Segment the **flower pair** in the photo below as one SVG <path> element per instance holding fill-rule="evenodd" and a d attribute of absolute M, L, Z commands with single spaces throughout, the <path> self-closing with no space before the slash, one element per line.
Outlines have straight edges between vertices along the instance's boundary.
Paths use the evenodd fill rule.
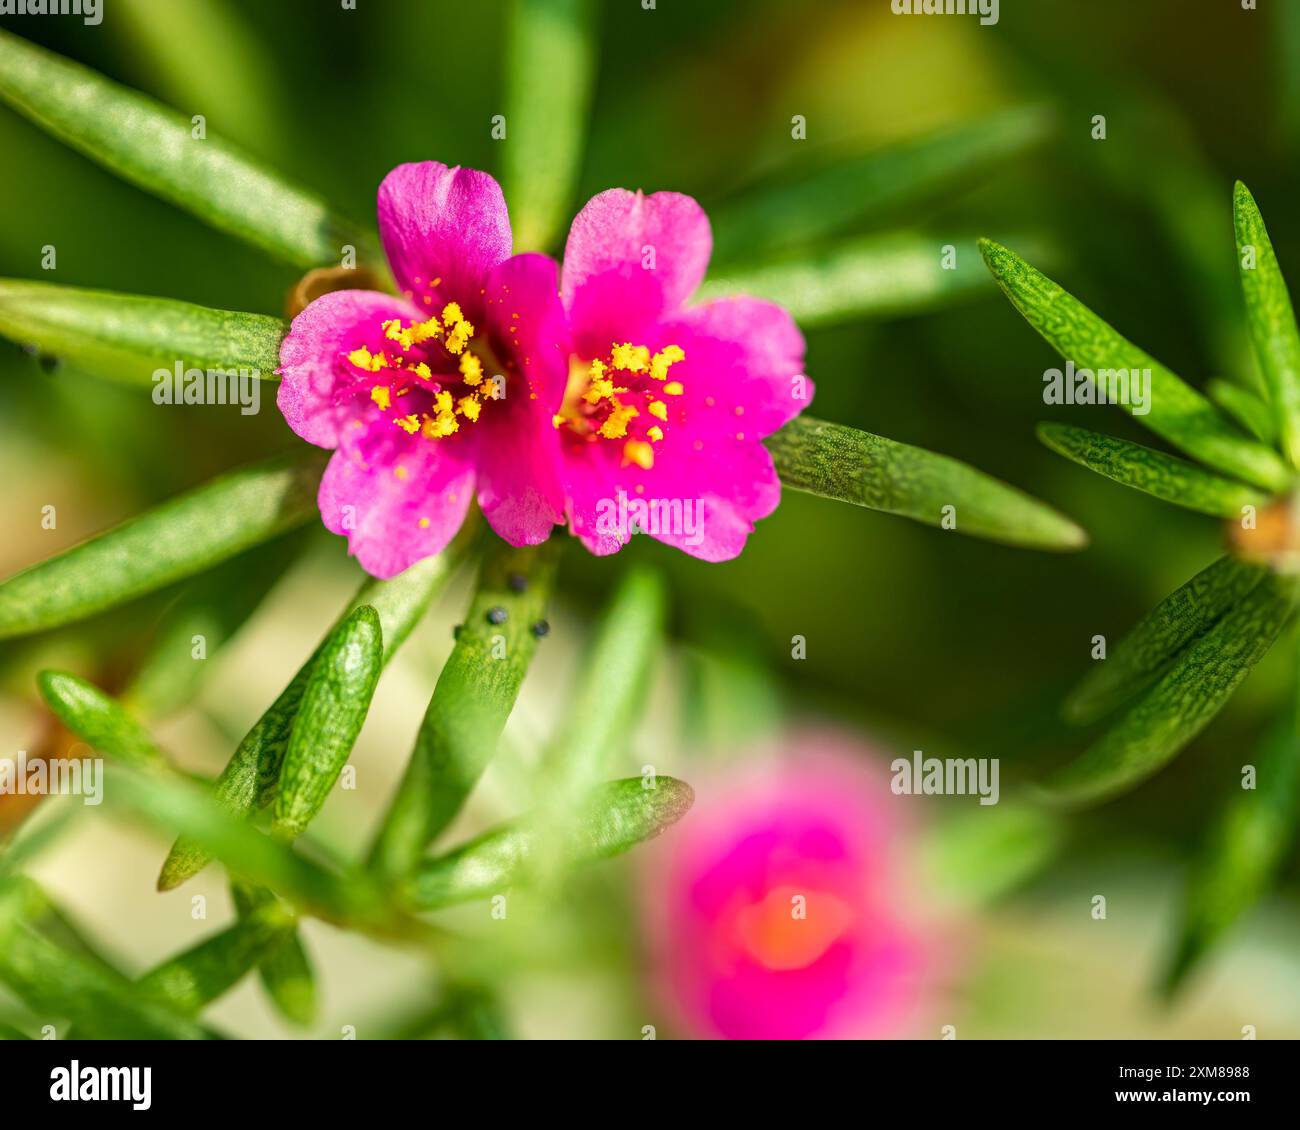
<path fill-rule="evenodd" d="M 459 528 L 474 497 L 494 530 L 513 545 L 539 544 L 563 523 L 595 554 L 616 552 L 638 528 L 705 561 L 726 560 L 739 554 L 755 521 L 771 513 L 779 501 L 780 483 L 762 441 L 799 413 L 811 399 L 811 384 L 803 374 L 804 339 L 785 310 L 744 296 L 686 306 L 706 271 L 712 244 L 708 219 L 694 199 L 678 194 L 609 190 L 593 198 L 575 218 L 562 265 L 539 253 L 515 254 L 503 192 L 489 174 L 426 162 L 399 166 L 379 186 L 379 233 L 401 295 L 351 289 L 325 294 L 298 314 L 281 348 L 279 407 L 297 435 L 334 452 L 320 486 L 319 505 L 326 528 L 348 537 L 350 551 L 373 576 L 388 577 L 443 549 Z"/>

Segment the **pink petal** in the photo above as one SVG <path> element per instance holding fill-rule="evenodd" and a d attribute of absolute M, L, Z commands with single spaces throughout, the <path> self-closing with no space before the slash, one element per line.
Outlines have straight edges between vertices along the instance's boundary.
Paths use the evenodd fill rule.
<path fill-rule="evenodd" d="M 436 441 L 406 434 L 386 416 L 375 416 L 366 427 L 345 430 L 342 443 L 330 461 L 320 484 L 318 503 L 325 526 L 334 533 L 347 535 L 349 551 L 371 575 L 386 580 L 418 561 L 441 552 L 461 526 L 474 492 L 473 444 L 460 436 Z"/>
<path fill-rule="evenodd" d="M 406 300 L 372 291 L 347 290 L 328 293 L 311 302 L 294 320 L 280 350 L 281 381 L 276 402 L 289 425 L 300 437 L 320 447 L 337 447 L 341 430 L 356 414 L 355 406 L 336 396 L 336 392 L 357 380 L 341 356 L 361 346 L 380 350 L 384 344 L 381 324 L 384 319 L 421 317 Z"/>
<path fill-rule="evenodd" d="M 485 516 L 499 536 L 514 545 L 541 544 L 564 519 L 564 504 L 552 418 L 561 405 L 568 373 L 569 353 L 564 312 L 559 299 L 556 262 L 541 254 L 524 254 L 501 263 L 488 278 L 485 297 L 488 329 L 497 356 L 513 358 L 505 401 L 488 402 L 474 428 L 480 440 L 478 499 Z"/>
<path fill-rule="evenodd" d="M 415 299 L 422 309 L 441 309 L 446 302 L 458 302 L 471 322 L 481 314 L 481 291 L 490 270 L 511 254 L 512 237 L 507 208 L 500 186 L 488 173 L 430 162 L 399 165 L 386 176 L 378 191 L 378 220 L 382 242 L 399 288 Z"/>
<path fill-rule="evenodd" d="M 680 308 L 703 280 L 712 249 L 711 227 L 703 210 L 691 197 L 666 191 L 647 196 L 621 189 L 612 189 L 593 197 L 575 218 L 567 240 L 561 292 L 575 328 L 579 353 L 601 356 L 614 341 L 628 340 L 638 328 Z"/>

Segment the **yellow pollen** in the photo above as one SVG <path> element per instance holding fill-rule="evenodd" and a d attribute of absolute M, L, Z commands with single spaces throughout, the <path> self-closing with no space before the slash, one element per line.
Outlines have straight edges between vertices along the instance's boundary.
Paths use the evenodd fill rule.
<path fill-rule="evenodd" d="M 671 365 L 684 359 L 685 355 L 683 350 L 677 345 L 668 345 L 654 355 L 650 362 L 650 374 L 653 380 L 665 381 L 668 369 Z"/>
<path fill-rule="evenodd" d="M 482 365 L 478 357 L 471 353 L 463 353 L 460 358 L 459 365 L 459 370 L 465 383 L 471 387 L 477 386 L 482 381 Z"/>
<path fill-rule="evenodd" d="M 404 481 L 408 479 L 409 474 L 406 468 L 401 465 L 394 468 L 394 474 L 397 479 Z"/>
<path fill-rule="evenodd" d="M 458 400 L 458 409 L 471 423 L 477 420 L 481 411 L 482 402 L 473 396 L 468 395 Z"/>
<path fill-rule="evenodd" d="M 427 517 L 422 517 L 419 521 L 418 525 L 422 529 L 427 528 L 430 524 L 430 519 Z"/>
<path fill-rule="evenodd" d="M 624 446 L 623 453 L 626 460 L 637 465 L 645 470 L 651 469 L 654 461 L 654 454 L 650 444 L 639 440 L 629 440 Z"/>
<path fill-rule="evenodd" d="M 376 372 L 383 368 L 388 367 L 388 359 L 383 352 L 372 354 L 366 346 L 360 346 L 347 355 L 348 361 L 360 368 L 373 372 Z"/>
<path fill-rule="evenodd" d="M 664 432 L 659 426 L 655 425 L 647 429 L 646 433 L 649 439 L 653 442 L 660 442 L 663 438 Z"/>
<path fill-rule="evenodd" d="M 420 423 L 419 418 L 413 414 L 403 417 L 396 418 L 394 422 L 409 434 L 414 434 L 420 427 Z"/>
<path fill-rule="evenodd" d="M 650 366 L 650 350 L 644 346 L 635 346 L 629 343 L 615 345 L 611 353 L 611 361 L 614 368 L 630 372 L 643 372 Z"/>
<path fill-rule="evenodd" d="M 663 394 L 670 396 L 678 396 L 682 395 L 684 391 L 684 387 L 681 382 L 673 381 L 665 384 L 663 388 Z"/>
<path fill-rule="evenodd" d="M 390 393 L 388 387 L 377 386 L 371 389 L 371 400 L 382 410 L 386 410 L 391 406 Z"/>
<path fill-rule="evenodd" d="M 661 420 L 667 421 L 667 405 L 662 401 L 655 400 L 648 405 L 648 410 L 652 416 L 654 416 Z"/>
<path fill-rule="evenodd" d="M 623 438 L 627 433 L 627 426 L 630 420 L 640 414 L 634 406 L 618 403 L 599 429 L 599 435 L 605 438 Z"/>

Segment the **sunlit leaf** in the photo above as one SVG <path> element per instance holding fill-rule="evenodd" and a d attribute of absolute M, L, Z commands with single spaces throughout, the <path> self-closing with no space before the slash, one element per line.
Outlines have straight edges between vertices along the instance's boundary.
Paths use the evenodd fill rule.
<path fill-rule="evenodd" d="M 365 721 L 383 664 L 383 646 L 379 615 L 371 605 L 363 605 L 354 610 L 328 637 L 312 667 L 284 756 L 274 808 L 272 832 L 286 839 L 300 834 L 320 810 L 338 778 Z"/>
<path fill-rule="evenodd" d="M 1107 799 L 1128 789 L 1159 771 L 1216 716 L 1238 685 L 1266 653 L 1289 618 L 1294 606 L 1294 579 L 1271 575 L 1258 584 L 1251 593 L 1187 648 L 1147 694 L 1100 740 L 1046 784 L 1048 796 L 1067 803 L 1087 803 Z"/>
<path fill-rule="evenodd" d="M 441 673 L 422 722 L 406 772 L 379 829 L 371 855 L 371 867 L 387 880 L 401 880 L 412 870 L 433 838 L 451 821 L 495 752 L 498 737 L 512 710 L 536 648 L 553 581 L 558 547 L 554 539 L 538 547 L 517 549 L 495 540 L 484 558 L 478 586 L 450 656 Z"/>
<path fill-rule="evenodd" d="M 689 785 L 677 779 L 660 775 L 651 780 L 639 777 L 612 782 L 597 790 L 569 826 L 564 846 L 567 861 L 572 864 L 589 863 L 615 856 L 664 831 L 687 813 L 695 797 Z M 421 864 L 407 891 L 412 906 L 426 910 L 484 897 L 531 878 L 539 842 L 539 820 L 535 819 L 488 831 L 462 847 Z"/>
<path fill-rule="evenodd" d="M 1020 491 L 951 458 L 845 426 L 824 422 L 803 414 L 767 441 L 783 486 L 914 519 L 935 526 L 955 520 L 955 531 L 1013 545 L 1054 550 L 1077 549 L 1086 543 L 1086 534 L 1068 518 Z"/>
<path fill-rule="evenodd" d="M 930 135 L 847 160 L 835 160 L 807 174 L 801 166 L 797 178 L 755 188 L 735 200 L 712 211 L 715 259 L 719 262 L 753 258 L 769 248 L 809 244 L 863 217 L 877 217 L 888 209 L 907 205 L 910 209 L 926 197 L 967 184 L 991 172 L 1045 140 L 1054 125 L 1050 111 L 1031 107 L 978 118 Z"/>
<path fill-rule="evenodd" d="M 1225 555 L 1166 597 L 1098 661 L 1067 699 L 1063 712 L 1073 722 L 1085 724 L 1100 718 L 1144 689 L 1188 643 L 1198 638 L 1257 586 L 1268 570 Z"/>
<path fill-rule="evenodd" d="M 284 756 L 302 698 L 321 647 L 317 649 L 243 739 L 215 784 L 215 795 L 223 807 L 236 814 L 249 814 L 270 803 L 276 794 Z M 412 630 L 450 574 L 456 555 L 452 550 L 425 560 L 387 581 L 369 580 L 363 584 L 339 622 L 360 605 L 371 605 L 379 615 L 384 647 L 383 659 L 386 664 Z M 199 872 L 212 857 L 197 844 L 180 839 L 173 847 L 160 874 L 159 888 L 168 891 Z"/>
<path fill-rule="evenodd" d="M 0 639 L 40 631 L 81 619 L 195 574 L 311 518 L 316 512 L 316 495 L 322 460 L 316 453 L 268 460 L 230 473 L 178 497 L 0 583 Z"/>
<path fill-rule="evenodd" d="M 286 183 L 220 139 L 220 122 L 203 123 L 206 136 L 197 139 L 193 120 L 68 59 L 63 58 L 9 32 L 0 32 L 0 99 L 55 136 L 128 181 L 187 210 L 213 226 L 237 236 L 290 263 L 305 268 L 341 261 L 345 244 L 356 247 L 362 260 L 377 257 L 373 238 L 332 214 L 319 197 Z"/>
<path fill-rule="evenodd" d="M 1008 249 L 985 239 L 980 245 L 991 273 L 1022 315 L 1065 359 L 1096 374 L 1100 370 L 1151 370 L 1147 399 L 1142 407 L 1130 396 L 1131 403 L 1119 405 L 1140 423 L 1185 452 L 1220 470 L 1267 489 L 1283 489 L 1291 479 L 1285 465 L 1276 453 L 1240 432 L 1219 413 L 1213 404 L 1167 368 L 1126 339 L 1067 292 Z"/>
<path fill-rule="evenodd" d="M 1254 199 L 1245 185 L 1237 181 L 1234 192 L 1234 220 L 1242 288 L 1257 359 L 1267 387 L 1281 445 L 1293 466 L 1300 467 L 1300 333 L 1287 286 L 1262 217 Z"/>
<path fill-rule="evenodd" d="M 1040 440 L 1058 453 L 1107 478 L 1187 509 L 1223 518 L 1240 518 L 1244 506 L 1262 506 L 1267 500 L 1255 490 L 1237 481 L 1206 470 L 1195 464 L 1136 443 L 1064 424 L 1043 423 L 1037 429 Z"/>
<path fill-rule="evenodd" d="M 511 0 L 506 43 L 506 132 L 503 148 L 503 187 L 509 203 L 517 250 L 547 249 L 568 217 L 583 150 L 587 114 L 595 67 L 595 0 Z"/>
<path fill-rule="evenodd" d="M 39 282 L 0 279 L 0 335 L 66 362 L 93 375 L 155 388 L 154 375 L 160 368 L 174 375 L 177 366 L 205 370 L 242 371 L 258 379 L 277 380 L 280 342 L 287 328 L 281 319 L 262 315 L 217 310 L 174 300 L 75 288 Z M 262 388 L 261 395 L 275 395 Z"/>

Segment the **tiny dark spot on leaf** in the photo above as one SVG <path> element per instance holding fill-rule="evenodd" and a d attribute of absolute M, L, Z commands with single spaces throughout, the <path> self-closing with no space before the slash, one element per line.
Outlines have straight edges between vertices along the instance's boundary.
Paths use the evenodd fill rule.
<path fill-rule="evenodd" d="M 549 632 L 549 623 L 544 619 L 538 621 L 532 625 L 530 630 L 535 637 L 540 639 L 546 636 Z"/>
<path fill-rule="evenodd" d="M 498 606 L 494 606 L 487 612 L 486 617 L 489 623 L 495 625 L 499 625 L 505 623 L 508 618 L 508 612 L 504 607 Z"/>

